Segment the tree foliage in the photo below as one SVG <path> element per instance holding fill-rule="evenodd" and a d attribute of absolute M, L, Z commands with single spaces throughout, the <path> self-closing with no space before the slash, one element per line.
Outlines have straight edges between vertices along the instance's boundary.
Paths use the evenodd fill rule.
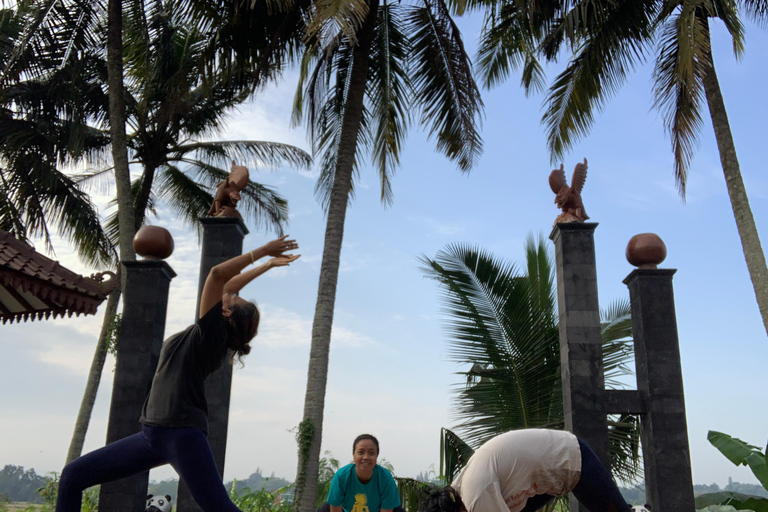
<path fill-rule="evenodd" d="M 86 183 L 102 191 L 111 184 L 112 168 L 109 157 L 108 106 L 102 11 L 96 5 L 91 9 L 74 2 L 52 2 L 48 17 L 22 2 L 17 10 L 4 10 L 2 28 L 8 36 L 8 48 L 0 50 L 7 71 L 0 98 L 0 107 L 6 118 L 0 129 L 0 183 L 5 193 L 0 201 L 0 226 L 21 238 L 43 236 L 50 248 L 51 228 L 74 242 L 82 259 L 93 266 L 116 262 L 117 215 L 109 215 L 105 226 L 85 190 Z M 129 157 L 143 170 L 132 186 L 137 227 L 162 204 L 184 222 L 190 223 L 207 214 L 215 187 L 226 175 L 231 162 L 258 167 L 308 167 L 311 158 L 302 150 L 285 144 L 261 141 L 209 141 L 222 128 L 229 115 L 248 98 L 254 85 L 241 82 L 230 66 L 213 66 L 209 59 L 209 34 L 169 3 L 158 1 L 126 2 L 125 75 Z M 252 182 L 242 194 L 240 209 L 246 219 L 264 228 L 281 232 L 287 220 L 287 202 L 271 188 Z M 35 22 L 47 36 L 32 37 L 24 46 L 24 38 Z M 77 18 L 61 14 L 61 6 L 83 9 Z M 32 49 L 40 53 L 38 60 L 24 57 Z M 73 177 L 71 169 L 79 167 L 89 168 Z"/>
<path fill-rule="evenodd" d="M 42 503 L 43 500 L 38 491 L 38 490 L 46 485 L 47 480 L 45 476 L 41 475 L 37 475 L 34 469 L 25 470 L 24 467 L 12 465 L 5 465 L 0 472 L 0 493 L 7 495 L 11 501 L 18 501 L 34 503 Z"/>
<path fill-rule="evenodd" d="M 458 372 L 463 382 L 455 388 L 455 417 L 459 422 L 456 428 L 462 436 L 444 428 L 441 436 L 441 472 L 449 481 L 468 460 L 476 447 L 493 437 L 507 431 L 524 428 L 563 428 L 563 410 L 558 321 L 551 258 L 543 241 L 529 237 L 526 246 L 525 272 L 519 271 L 516 266 L 482 249 L 464 244 L 449 245 L 433 258 L 422 257 L 424 274 L 440 283 L 444 308 L 449 359 L 469 368 Z M 630 373 L 627 364 L 631 357 L 631 322 L 628 301 L 620 301 L 602 313 L 603 361 L 607 385 L 619 385 L 619 378 Z M 640 474 L 639 435 L 637 420 L 629 416 L 621 416 L 610 421 L 611 463 L 615 475 L 623 481 L 632 481 Z"/>

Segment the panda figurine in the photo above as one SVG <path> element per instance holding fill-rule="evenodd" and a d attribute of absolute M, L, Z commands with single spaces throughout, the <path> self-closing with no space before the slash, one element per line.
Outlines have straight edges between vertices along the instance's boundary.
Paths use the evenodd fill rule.
<path fill-rule="evenodd" d="M 151 494 L 147 496 L 147 506 L 144 512 L 171 512 L 172 508 L 170 495 L 160 496 L 155 496 Z"/>
<path fill-rule="evenodd" d="M 646 504 L 644 505 L 636 505 L 631 508 L 632 512 L 650 512 L 650 505 Z"/>

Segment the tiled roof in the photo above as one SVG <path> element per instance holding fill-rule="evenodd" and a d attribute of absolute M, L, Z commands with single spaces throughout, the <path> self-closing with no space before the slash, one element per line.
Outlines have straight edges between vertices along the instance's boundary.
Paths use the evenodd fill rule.
<path fill-rule="evenodd" d="M 84 277 L 69 270 L 53 260 L 37 252 L 27 244 L 15 238 L 8 232 L 0 230 L 0 318 L 2 322 L 40 319 L 67 315 L 94 314 L 101 303 L 114 289 L 118 284 L 115 274 L 111 272 L 103 272 Z"/>

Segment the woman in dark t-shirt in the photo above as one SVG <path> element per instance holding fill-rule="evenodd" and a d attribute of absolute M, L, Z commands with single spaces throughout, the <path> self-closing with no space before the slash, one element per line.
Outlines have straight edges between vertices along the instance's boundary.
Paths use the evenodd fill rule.
<path fill-rule="evenodd" d="M 82 491 L 93 485 L 123 478 L 167 463 L 172 465 L 186 485 L 195 500 L 205 512 L 234 512 L 239 510 L 230 500 L 218 473 L 207 438 L 207 404 L 204 392 L 204 379 L 223 364 L 229 350 L 240 359 L 251 351 L 249 343 L 256 334 L 259 322 L 259 312 L 255 305 L 236 295 L 245 285 L 271 268 L 288 265 L 300 257 L 284 253 L 297 249 L 299 244 L 285 236 L 270 242 L 259 248 L 226 261 L 212 268 L 205 282 L 201 296 L 198 322 L 164 341 L 151 389 L 144 404 L 140 420 L 142 431 L 78 458 L 65 466 L 60 478 L 56 512 L 80 512 Z M 272 257 L 266 263 L 243 272 L 246 267 L 267 256 Z"/>

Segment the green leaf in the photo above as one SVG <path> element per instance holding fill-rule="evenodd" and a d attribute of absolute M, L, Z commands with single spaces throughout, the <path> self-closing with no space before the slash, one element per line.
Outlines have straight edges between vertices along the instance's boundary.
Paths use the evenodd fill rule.
<path fill-rule="evenodd" d="M 745 458 L 746 462 L 754 474 L 766 490 L 768 490 L 768 466 L 766 463 L 766 455 L 758 452 L 753 452 Z"/>
<path fill-rule="evenodd" d="M 478 446 L 496 435 L 520 428 L 563 428 L 562 384 L 560 370 L 559 343 L 552 258 L 542 238 L 529 237 L 526 246 L 525 273 L 520 273 L 514 265 L 480 248 L 462 244 L 453 244 L 438 252 L 434 259 L 421 258 L 425 275 L 437 281 L 441 288 L 449 358 L 466 367 L 457 374 L 464 377 L 463 382 L 456 386 L 455 416 L 460 422 L 456 427 L 463 439 L 444 429 L 441 470 L 449 481 L 460 466 L 456 448 L 462 444 Z M 631 359 L 630 321 L 629 304 L 625 301 L 614 304 L 603 314 L 602 333 L 606 382 L 628 372 L 626 362 Z M 639 453 L 639 424 L 636 418 L 621 416 L 610 422 L 611 468 L 618 479 L 631 482 L 642 472 Z"/>
<path fill-rule="evenodd" d="M 737 510 L 751 510 L 755 512 L 768 512 L 768 499 L 756 496 L 724 491 L 725 492 L 710 493 L 699 495 L 694 500 L 696 510 L 704 509 L 712 505 L 732 506 Z"/>
<path fill-rule="evenodd" d="M 709 431 L 707 438 L 712 445 L 714 446 L 733 463 L 738 466 L 747 464 L 746 460 L 749 455 L 754 452 L 760 453 L 758 448 L 748 444 L 741 440 L 720 432 L 714 431 Z"/>

